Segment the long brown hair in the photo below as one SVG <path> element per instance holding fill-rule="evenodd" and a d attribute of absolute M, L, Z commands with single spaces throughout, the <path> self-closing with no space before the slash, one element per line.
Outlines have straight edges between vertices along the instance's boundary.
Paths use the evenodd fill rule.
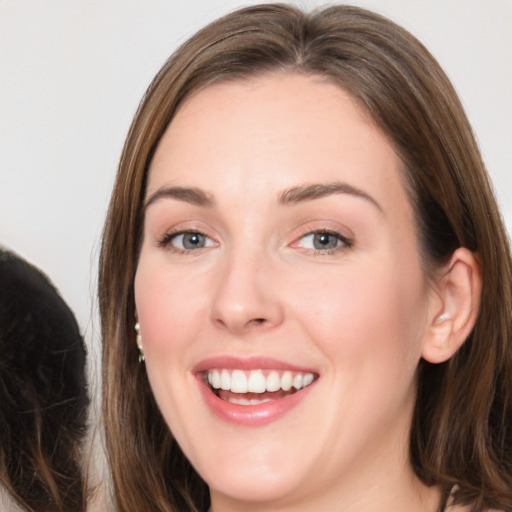
<path fill-rule="evenodd" d="M 134 328 L 135 316 L 133 284 L 142 229 L 142 206 L 149 163 L 162 134 L 185 99 L 211 83 L 226 80 L 246 80 L 261 74 L 284 72 L 319 75 L 342 87 L 367 111 L 390 140 L 404 164 L 406 186 L 416 213 L 417 227 L 426 273 L 447 260 L 458 246 L 477 252 L 483 275 L 482 304 L 474 331 L 451 361 L 436 366 L 422 361 L 418 370 L 418 391 L 410 442 L 411 464 L 426 485 L 439 485 L 446 493 L 456 485 L 455 503 L 472 504 L 474 510 L 512 507 L 512 425 L 511 262 L 506 233 L 472 130 L 451 83 L 430 53 L 408 32 L 383 17 L 356 7 L 336 6 L 308 13 L 284 4 L 251 6 L 223 17 L 197 33 L 172 56 L 153 81 L 141 103 L 126 140 L 106 222 L 100 261 L 99 293 L 103 340 L 103 409 L 109 456 L 119 510 L 170 511 L 205 510 L 209 504 L 208 489 L 183 455 L 155 405 L 143 365 L 138 364 Z"/>

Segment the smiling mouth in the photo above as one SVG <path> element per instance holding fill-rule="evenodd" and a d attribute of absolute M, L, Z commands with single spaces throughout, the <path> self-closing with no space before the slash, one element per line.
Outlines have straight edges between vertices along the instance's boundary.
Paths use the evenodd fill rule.
<path fill-rule="evenodd" d="M 319 377 L 311 372 L 267 370 L 263 369 L 247 370 L 219 368 L 213 368 L 204 373 L 205 381 L 216 396 L 227 402 L 238 405 L 250 406 L 281 399 L 294 394 L 312 384 Z"/>

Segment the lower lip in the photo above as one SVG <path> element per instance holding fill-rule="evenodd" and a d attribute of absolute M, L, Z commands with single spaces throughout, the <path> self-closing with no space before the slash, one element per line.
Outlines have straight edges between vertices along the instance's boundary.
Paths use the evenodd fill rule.
<path fill-rule="evenodd" d="M 198 378 L 199 385 L 202 396 L 208 406 L 215 416 L 224 421 L 238 425 L 251 427 L 264 426 L 280 418 L 300 403 L 306 397 L 314 383 L 284 398 L 273 400 L 256 405 L 240 405 L 231 403 L 221 399 L 215 394 L 211 390 L 202 379 Z"/>

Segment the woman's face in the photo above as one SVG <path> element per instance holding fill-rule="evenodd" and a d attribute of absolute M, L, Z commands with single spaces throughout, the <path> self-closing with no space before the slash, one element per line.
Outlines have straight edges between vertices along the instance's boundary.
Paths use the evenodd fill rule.
<path fill-rule="evenodd" d="M 221 83 L 202 90 L 184 104 L 164 134 L 149 168 L 143 240 L 135 282 L 135 297 L 149 379 L 162 414 L 183 451 L 211 489 L 213 501 L 226 500 L 291 502 L 335 495 L 346 486 L 363 492 L 371 485 L 384 485 L 406 467 L 410 424 L 415 397 L 415 374 L 428 326 L 434 315 L 433 298 L 422 270 L 411 206 L 400 178 L 401 163 L 385 136 L 343 90 L 316 77 L 276 75 L 245 82 Z"/>

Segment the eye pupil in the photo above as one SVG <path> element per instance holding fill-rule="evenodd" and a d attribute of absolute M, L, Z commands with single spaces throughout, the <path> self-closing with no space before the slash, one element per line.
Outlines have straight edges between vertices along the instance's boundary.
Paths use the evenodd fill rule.
<path fill-rule="evenodd" d="M 199 233 L 185 233 L 183 236 L 183 241 L 182 241 L 184 249 L 192 249 L 205 246 L 205 236 Z"/>
<path fill-rule="evenodd" d="M 338 243 L 338 239 L 334 236 L 328 233 L 318 233 L 314 235 L 313 242 L 315 249 L 327 249 L 336 248 Z"/>

